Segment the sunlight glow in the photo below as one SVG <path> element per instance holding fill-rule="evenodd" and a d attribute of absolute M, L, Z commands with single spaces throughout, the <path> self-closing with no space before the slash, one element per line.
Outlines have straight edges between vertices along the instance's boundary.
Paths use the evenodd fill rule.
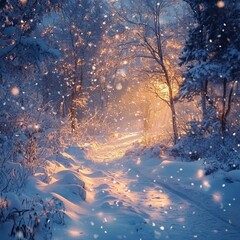
<path fill-rule="evenodd" d="M 71 210 L 65 210 L 65 214 L 69 217 L 75 221 L 78 221 L 79 219 L 79 215 L 75 212 L 74 211 L 74 210 L 69 211 Z"/>
<path fill-rule="evenodd" d="M 155 210 L 158 209 L 163 208 L 167 208 L 171 206 L 171 200 L 170 200 L 168 195 L 161 192 L 157 191 L 154 189 L 150 190 L 146 190 L 146 201 L 144 201 L 143 205 L 145 208 L 149 208 L 150 206 L 150 209 L 148 213 L 151 217 L 151 219 L 156 220 L 154 219 L 159 219 L 159 212 Z M 135 201 L 140 201 L 138 200 L 137 200 Z"/>
<path fill-rule="evenodd" d="M 82 235 L 84 233 L 78 230 L 80 229 L 71 229 L 67 232 L 70 234 L 68 235 L 72 237 L 76 237 L 76 238 Z"/>
<path fill-rule="evenodd" d="M 138 141 L 139 139 L 139 133 L 128 133 L 124 135 L 119 136 L 116 132 L 114 135 L 115 140 L 114 138 L 112 144 L 112 145 L 99 144 L 95 145 L 93 144 L 91 145 L 91 149 L 86 153 L 88 158 L 96 162 L 112 162 L 122 157 L 132 148 L 132 144 Z"/>

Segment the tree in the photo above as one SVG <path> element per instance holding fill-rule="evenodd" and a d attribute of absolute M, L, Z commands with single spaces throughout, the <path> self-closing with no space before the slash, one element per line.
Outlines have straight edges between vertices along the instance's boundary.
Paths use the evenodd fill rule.
<path fill-rule="evenodd" d="M 48 48 L 45 42 L 40 39 L 33 38 L 31 34 L 35 29 L 37 25 L 41 20 L 46 12 L 48 12 L 55 8 L 55 9 L 60 7 L 60 0 L 45 1 L 43 2 L 38 0 L 36 1 L 31 0 L 29 1 L 24 1 L 12 0 L 10 1 L 1 1 L 0 16 L 0 67 L 2 75 L 3 74 L 9 71 L 7 70 L 11 69 L 11 71 L 15 69 L 24 70 L 28 64 L 37 64 L 42 56 L 40 55 L 49 54 L 56 54 L 56 52 Z"/>
<path fill-rule="evenodd" d="M 46 29 L 45 37 L 50 39 L 53 45 L 57 44 L 60 49 L 61 55 L 57 63 L 60 66 L 56 68 L 56 64 L 54 64 L 47 75 L 45 82 L 46 86 L 53 72 L 58 76 L 60 84 L 64 86 L 61 91 L 62 102 L 61 106 L 65 108 L 64 112 L 69 113 L 71 122 L 72 130 L 74 131 L 76 127 L 76 123 L 78 118 L 83 115 L 84 109 L 87 105 L 89 98 L 89 93 L 91 88 L 94 84 L 94 77 L 93 75 L 95 67 L 96 54 L 99 43 L 101 41 L 106 19 L 104 17 L 103 3 L 101 1 L 91 0 L 72 0 L 64 4 L 61 13 L 54 17 L 54 27 L 52 23 L 48 25 L 49 33 Z M 48 92 L 53 89 L 48 88 Z"/>
<path fill-rule="evenodd" d="M 219 1 L 215 0 L 209 1 L 186 1 L 192 9 L 194 17 L 194 23 L 189 33 L 189 36 L 181 58 L 181 64 L 187 67 L 184 73 L 184 80 L 180 88 L 180 97 L 192 99 L 196 95 L 201 95 L 202 116 L 202 124 L 207 130 L 209 123 L 214 124 L 219 120 L 222 134 L 226 131 L 227 118 L 231 110 L 234 92 L 236 87 L 236 83 L 234 83 L 239 75 L 239 64 L 236 63 L 236 59 L 239 59 L 239 37 L 237 33 L 239 30 L 239 6 L 236 1 Z M 216 88 L 220 89 L 220 85 L 223 93 L 221 97 L 216 97 L 211 89 Z M 214 121 L 209 122 L 209 118 Z"/>
<path fill-rule="evenodd" d="M 48 138 L 40 139 L 39 134 L 46 126 L 50 127 L 49 120 L 51 114 L 45 116 L 45 109 L 42 105 L 42 99 L 39 95 L 38 83 L 37 79 L 41 79 L 41 66 L 46 59 L 58 56 L 58 51 L 48 46 L 41 36 L 35 34 L 35 30 L 48 12 L 61 8 L 61 1 L 55 0 L 50 1 L 30 0 L 26 1 L 10 0 L 8 1 L 1 1 L 0 6 L 0 83 L 1 90 L 0 99 L 1 104 L 0 113 L 0 136 L 1 148 L 0 171 L 3 171 L 3 165 L 8 161 L 17 162 L 29 170 L 40 163 L 39 159 L 40 147 L 36 142 L 41 143 Z"/>
<path fill-rule="evenodd" d="M 13 124 L 16 119 L 17 109 L 22 107 L 24 109 L 24 96 L 27 96 L 21 93 L 25 91 L 25 86 L 29 85 L 28 80 L 34 78 L 37 74 L 41 74 L 39 70 L 39 66 L 43 60 L 49 57 L 54 57 L 58 56 L 58 51 L 49 47 L 42 38 L 34 36 L 34 32 L 39 23 L 47 12 L 60 8 L 60 1 L 56 0 L 40 2 L 42 1 L 23 1 L 14 0 L 10 1 L 1 1 L 0 16 L 0 72 L 2 95 L 4 106 L 1 110 L 1 115 L 3 119 L 3 122 L 8 119 L 10 125 Z M 18 103 L 18 107 L 12 110 L 13 116 L 10 116 L 13 103 Z M 35 83 L 31 82 L 33 86 Z"/>
<path fill-rule="evenodd" d="M 144 59 L 147 66 L 146 72 L 152 74 L 154 73 L 160 83 L 166 86 L 167 92 L 167 99 L 162 98 L 169 107 L 171 112 L 173 135 L 174 143 L 176 143 L 179 137 L 176 112 L 175 108 L 173 88 L 175 87 L 174 83 L 176 79 L 171 77 L 170 69 L 171 68 L 167 59 L 170 59 L 170 55 L 166 48 L 167 42 L 173 38 L 171 31 L 167 31 L 167 25 L 164 20 L 167 19 L 167 13 L 174 4 L 174 1 L 156 0 L 137 0 L 125 1 L 124 0 L 113 3 L 115 12 L 124 24 L 128 27 L 130 31 L 135 33 L 131 43 L 127 45 L 133 45 L 137 48 L 134 53 L 134 58 Z"/>
<path fill-rule="evenodd" d="M 60 1 L 56 0 L 48 1 L 32 1 L 34 0 L 24 1 L 12 0 L 10 1 L 1 1 L 0 16 L 0 66 L 1 102 L 2 104 L 0 112 L 0 121 L 2 128 L 1 133 L 8 134 L 9 129 L 11 133 L 15 126 L 19 126 L 18 121 L 21 115 L 24 115 L 29 110 L 27 106 L 32 106 L 36 103 L 29 103 L 30 97 L 38 94 L 32 89 L 36 90 L 36 86 L 34 81 L 29 81 L 40 75 L 39 66 L 47 57 L 54 57 L 58 55 L 58 51 L 54 49 L 49 48 L 45 41 L 40 37 L 34 36 L 34 31 L 43 18 L 46 13 L 60 8 Z"/>

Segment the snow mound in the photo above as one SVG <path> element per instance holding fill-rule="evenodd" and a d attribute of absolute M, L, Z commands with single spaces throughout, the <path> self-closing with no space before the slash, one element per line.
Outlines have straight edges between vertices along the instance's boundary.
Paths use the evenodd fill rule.
<path fill-rule="evenodd" d="M 227 172 L 225 175 L 225 181 L 232 183 L 235 182 L 240 182 L 240 170 L 232 170 L 234 171 Z"/>

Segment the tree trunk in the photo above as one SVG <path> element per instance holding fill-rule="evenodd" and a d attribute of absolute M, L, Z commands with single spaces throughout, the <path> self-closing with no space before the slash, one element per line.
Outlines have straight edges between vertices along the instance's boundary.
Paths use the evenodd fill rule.
<path fill-rule="evenodd" d="M 221 124 L 221 129 L 222 135 L 224 135 L 226 131 L 226 105 L 227 89 L 227 81 L 225 78 L 223 81 L 223 91 L 222 106 Z"/>
<path fill-rule="evenodd" d="M 71 96 L 71 100 L 70 113 L 70 118 L 71 124 L 72 134 L 76 129 L 76 105 L 75 101 L 76 97 L 76 88 L 75 84 L 74 84 Z"/>
<path fill-rule="evenodd" d="M 204 123 L 207 118 L 207 100 L 208 86 L 208 82 L 206 79 L 203 84 L 203 89 L 201 95 L 202 100 L 201 98 L 202 115 L 202 120 Z"/>
<path fill-rule="evenodd" d="M 151 123 L 150 118 L 151 113 L 150 102 L 147 101 L 144 109 L 143 116 L 143 121 L 144 135 L 143 133 L 144 137 L 144 142 L 145 144 L 149 144 L 149 131 L 151 127 Z"/>
<path fill-rule="evenodd" d="M 174 144 L 176 144 L 178 140 L 178 138 L 179 138 L 177 125 L 176 114 L 174 102 L 172 97 L 170 97 L 170 107 L 172 115 L 172 122 L 174 137 Z"/>
<path fill-rule="evenodd" d="M 230 112 L 231 112 L 232 102 L 233 95 L 234 85 L 232 85 L 230 91 L 228 98 L 228 107 L 226 111 L 225 116 L 226 122 L 227 120 L 227 118 Z"/>
<path fill-rule="evenodd" d="M 169 97 L 169 104 L 171 112 L 172 121 L 172 125 L 174 138 L 174 144 L 176 144 L 179 138 L 178 130 L 177 125 L 176 113 L 175 106 L 173 98 L 173 91 L 170 79 L 169 78 L 167 70 L 164 65 L 163 63 L 162 66 L 166 80 L 167 85 L 168 89 Z"/>
<path fill-rule="evenodd" d="M 227 99 L 227 83 L 226 79 L 224 79 L 223 86 L 223 98 L 222 109 L 221 126 L 222 135 L 224 135 L 227 129 L 226 130 L 227 118 L 228 116 L 231 111 L 232 104 L 233 94 L 234 85 L 232 85 L 228 96 L 228 102 Z"/>

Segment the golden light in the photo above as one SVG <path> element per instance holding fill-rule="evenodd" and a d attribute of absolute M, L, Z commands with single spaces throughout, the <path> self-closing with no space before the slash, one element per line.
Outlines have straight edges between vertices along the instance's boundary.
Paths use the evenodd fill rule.
<path fill-rule="evenodd" d="M 98 212 L 97 215 L 98 217 L 102 218 L 104 215 L 104 213 L 102 212 Z"/>
<path fill-rule="evenodd" d="M 119 137 L 119 134 L 118 133 L 114 133 L 114 137 L 117 138 Z"/>
<path fill-rule="evenodd" d="M 167 84 L 163 82 L 160 82 L 156 79 L 152 79 L 154 80 L 150 83 L 149 87 L 151 92 L 155 93 L 159 96 L 161 96 L 161 98 L 167 100 L 165 101 L 169 101 L 169 88 Z M 176 96 L 178 92 L 178 87 L 175 83 L 173 87 L 172 85 L 173 96 Z"/>
<path fill-rule="evenodd" d="M 218 9 L 219 8 L 223 8 L 225 5 L 224 1 L 218 1 L 217 4 Z"/>
<path fill-rule="evenodd" d="M 68 232 L 70 236 L 76 238 L 82 235 L 84 233 L 78 230 L 80 229 L 70 229 Z"/>
<path fill-rule="evenodd" d="M 204 171 L 201 169 L 200 168 L 197 172 L 197 178 L 199 179 L 203 178 L 204 174 Z"/>
<path fill-rule="evenodd" d="M 91 150 L 86 153 L 89 159 L 91 159 L 97 162 L 106 162 L 106 158 L 108 162 L 112 162 L 125 156 L 126 152 L 132 148 L 132 144 L 136 142 L 139 138 L 139 134 L 137 133 L 130 133 L 129 135 L 123 136 L 121 137 L 117 135 L 114 136 L 114 139 L 111 145 L 107 144 L 102 144 L 92 145 Z"/>
<path fill-rule="evenodd" d="M 39 124 L 35 124 L 34 127 L 36 130 L 39 130 L 40 126 Z"/>
<path fill-rule="evenodd" d="M 20 91 L 18 87 L 13 87 L 11 90 L 11 94 L 15 96 L 19 95 Z"/>
<path fill-rule="evenodd" d="M 116 85 L 116 89 L 119 91 L 123 89 L 123 87 L 121 83 L 117 83 Z"/>
<path fill-rule="evenodd" d="M 22 5 L 26 5 L 28 0 L 19 0 L 19 1 Z"/>
<path fill-rule="evenodd" d="M 206 180 L 203 181 L 203 186 L 208 189 L 209 188 L 211 187 L 210 183 Z"/>
<path fill-rule="evenodd" d="M 139 157 L 136 161 L 136 165 L 140 165 L 141 163 L 141 159 Z"/>
<path fill-rule="evenodd" d="M 214 201 L 217 202 L 221 202 L 222 201 L 222 197 L 220 193 L 216 192 L 215 194 L 214 192 L 212 196 Z"/>
<path fill-rule="evenodd" d="M 149 208 L 150 205 L 151 207 L 148 212 L 148 213 L 151 217 L 151 219 L 156 220 L 160 218 L 158 217 L 162 217 L 164 216 L 159 216 L 159 212 L 158 211 L 154 211 L 154 209 L 167 208 L 169 208 L 170 207 L 172 202 L 171 201 L 168 195 L 159 191 L 157 191 L 154 189 L 146 189 L 146 201 L 142 203 L 142 206 L 148 208 Z M 139 197 L 142 197 L 138 195 L 135 199 L 135 201 L 139 201 Z"/>
<path fill-rule="evenodd" d="M 115 37 L 116 40 L 120 39 L 120 35 L 118 34 L 116 34 Z"/>

